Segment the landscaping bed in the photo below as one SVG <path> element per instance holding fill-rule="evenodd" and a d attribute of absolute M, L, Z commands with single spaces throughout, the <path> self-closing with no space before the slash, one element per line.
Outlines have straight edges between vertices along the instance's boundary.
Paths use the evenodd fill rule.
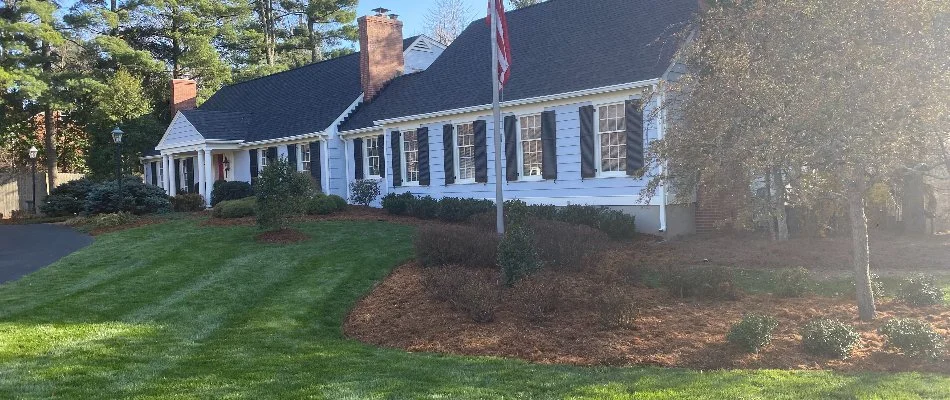
<path fill-rule="evenodd" d="M 766 369 L 864 371 L 916 371 L 950 374 L 950 365 L 945 354 L 938 360 L 911 358 L 885 347 L 885 340 L 877 331 L 890 318 L 914 318 L 929 322 L 937 333 L 945 337 L 950 333 L 950 309 L 944 306 L 911 307 L 895 300 L 886 299 L 879 303 L 879 317 L 871 323 L 859 322 L 853 298 L 808 295 L 798 298 L 781 298 L 765 293 L 747 294 L 734 301 L 685 299 L 674 296 L 667 290 L 638 284 L 622 286 L 635 311 L 631 323 L 622 327 L 605 327 L 601 320 L 596 299 L 609 287 L 618 284 L 619 276 L 609 271 L 558 272 L 557 289 L 562 298 L 555 313 L 543 321 L 535 321 L 525 317 L 517 288 L 502 289 L 493 322 L 477 323 L 445 302 L 433 298 L 424 283 L 427 268 L 412 263 L 398 268 L 370 294 L 359 302 L 351 312 L 344 326 L 345 335 L 371 344 L 417 352 L 512 357 L 545 364 L 610 365 L 649 365 L 703 369 Z M 852 325 L 860 335 L 860 343 L 849 358 L 842 360 L 810 355 L 803 350 L 799 329 L 807 321 L 817 317 L 834 318 Z M 757 354 L 750 354 L 725 340 L 731 325 L 752 312 L 772 315 L 779 321 L 772 342 Z M 497 271 L 484 269 L 470 277 L 485 280 L 488 285 L 497 285 Z"/>

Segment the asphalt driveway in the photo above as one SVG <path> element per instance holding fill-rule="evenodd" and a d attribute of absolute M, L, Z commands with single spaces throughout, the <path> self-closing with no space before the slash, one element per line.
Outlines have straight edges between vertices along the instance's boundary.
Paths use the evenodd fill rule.
<path fill-rule="evenodd" d="M 94 240 L 91 236 L 80 233 L 70 228 L 56 225 L 37 224 L 35 225 L 0 225 L 0 284 L 17 279 L 34 271 L 49 265 L 65 256 L 91 244 Z"/>

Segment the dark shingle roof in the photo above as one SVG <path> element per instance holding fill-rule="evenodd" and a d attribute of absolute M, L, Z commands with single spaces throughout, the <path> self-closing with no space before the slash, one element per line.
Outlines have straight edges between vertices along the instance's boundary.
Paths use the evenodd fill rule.
<path fill-rule="evenodd" d="M 359 52 L 348 55 L 224 87 L 217 92 L 197 109 L 202 113 L 185 115 L 207 139 L 243 139 L 250 142 L 294 136 L 318 132 L 330 126 L 362 93 L 360 78 Z M 243 132 L 229 132 L 228 129 L 241 125 L 236 116 L 220 114 L 203 118 L 205 123 L 192 121 L 192 115 L 202 115 L 206 111 L 244 114 L 248 118 Z M 419 36 L 404 39 L 403 48 L 408 48 Z M 205 130 L 209 130 L 214 137 L 209 137 Z"/>
<path fill-rule="evenodd" d="M 214 111 L 203 109 L 181 111 L 187 119 L 202 135 L 207 140 L 243 140 L 247 135 L 251 119 L 247 114 L 243 113 L 220 111 Z"/>
<path fill-rule="evenodd" d="M 674 34 L 681 30 L 697 10 L 697 0 L 551 0 L 544 3 L 507 13 L 513 61 L 511 78 L 504 91 L 504 100 L 516 100 L 659 78 L 669 67 L 676 45 Z M 373 121 L 481 105 L 491 103 L 490 29 L 482 19 L 472 23 L 426 71 L 401 77 L 394 80 L 371 102 L 361 106 L 340 128 L 344 131 L 373 126 Z"/>

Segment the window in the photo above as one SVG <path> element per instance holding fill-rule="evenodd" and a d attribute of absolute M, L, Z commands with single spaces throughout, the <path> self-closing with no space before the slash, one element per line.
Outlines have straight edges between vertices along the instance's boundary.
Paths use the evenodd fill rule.
<path fill-rule="evenodd" d="M 364 150 L 365 155 L 364 159 L 365 165 L 365 170 L 368 176 L 374 178 L 379 178 L 381 175 L 381 160 L 382 144 L 377 137 L 364 138 L 365 152 Z"/>
<path fill-rule="evenodd" d="M 403 133 L 403 148 L 405 168 L 404 169 L 404 181 L 407 183 L 415 183 L 419 181 L 418 141 L 416 131 L 410 130 Z"/>
<path fill-rule="evenodd" d="M 474 135 L 474 128 L 473 123 L 456 125 L 456 137 L 457 161 L 456 181 L 469 181 L 474 182 L 475 176 L 475 158 Z"/>
<path fill-rule="evenodd" d="M 521 177 L 540 177 L 542 174 L 542 152 L 541 129 L 541 118 L 540 114 L 519 117 L 520 128 L 519 129 L 521 145 L 522 165 Z"/>
<path fill-rule="evenodd" d="M 267 154 L 268 150 L 267 148 L 263 148 L 258 150 L 259 162 L 259 169 L 262 171 L 268 164 L 268 159 Z"/>
<path fill-rule="evenodd" d="M 310 148 L 309 144 L 300 144 L 299 147 L 299 152 L 300 157 L 299 157 L 301 165 L 301 171 L 311 171 L 311 161 Z"/>
<path fill-rule="evenodd" d="M 156 164 L 158 164 L 157 169 L 157 177 L 158 185 L 161 186 L 165 186 L 164 173 L 164 167 L 165 161 L 161 161 Z"/>
<path fill-rule="evenodd" d="M 624 103 L 607 105 L 598 107 L 598 132 L 600 136 L 600 156 L 601 172 L 605 173 L 618 172 L 624 172 L 626 169 L 626 139 L 625 114 Z"/>

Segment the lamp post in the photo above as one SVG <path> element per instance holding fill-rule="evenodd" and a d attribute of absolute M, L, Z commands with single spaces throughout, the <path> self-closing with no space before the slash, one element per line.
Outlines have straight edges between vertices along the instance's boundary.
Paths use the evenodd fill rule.
<path fill-rule="evenodd" d="M 119 191 L 120 195 L 122 192 L 121 165 L 121 149 L 122 137 L 124 133 L 117 125 L 116 128 L 111 132 L 112 138 L 116 146 L 115 148 L 116 168 L 116 178 Z"/>
<path fill-rule="evenodd" d="M 28 152 L 31 161 L 32 183 L 32 193 L 31 214 L 36 215 L 36 161 L 38 153 L 38 149 L 32 145 Z"/>

